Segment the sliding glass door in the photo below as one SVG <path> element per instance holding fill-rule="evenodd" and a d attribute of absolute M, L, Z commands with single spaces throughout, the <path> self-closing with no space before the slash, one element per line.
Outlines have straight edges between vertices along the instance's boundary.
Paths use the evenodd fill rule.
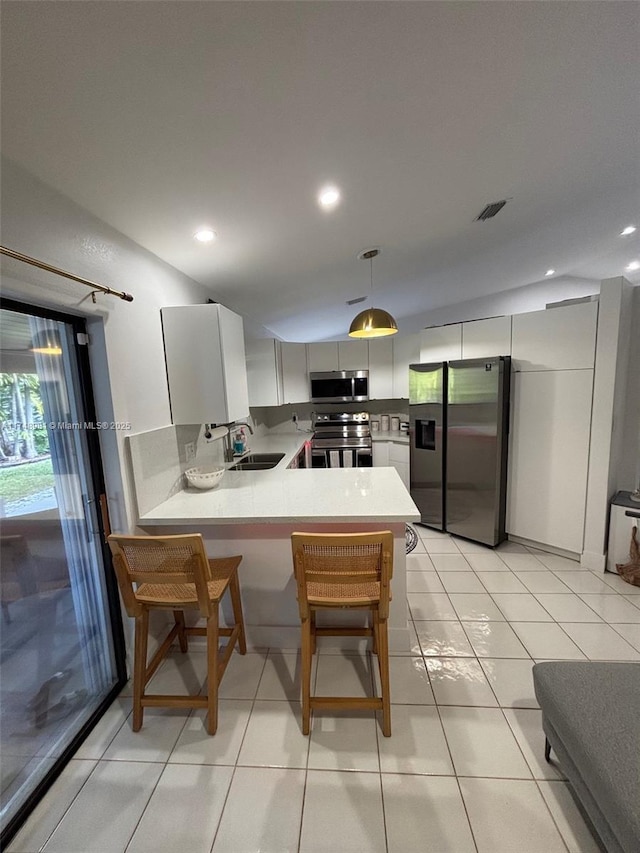
<path fill-rule="evenodd" d="M 124 654 L 117 591 L 105 567 L 108 557 L 105 548 L 106 507 L 98 435 L 93 405 L 83 322 L 79 319 L 5 301 L 0 304 L 0 662 L 0 815 L 3 839 L 12 833 L 125 682 Z"/>

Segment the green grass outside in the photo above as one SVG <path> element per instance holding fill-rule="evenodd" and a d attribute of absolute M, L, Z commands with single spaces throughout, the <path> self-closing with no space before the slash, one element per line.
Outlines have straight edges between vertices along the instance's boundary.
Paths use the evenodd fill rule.
<path fill-rule="evenodd" d="M 0 468 L 0 497 L 7 501 L 13 501 L 30 496 L 53 486 L 54 480 L 51 458 L 45 460 L 37 461 L 8 468 Z"/>

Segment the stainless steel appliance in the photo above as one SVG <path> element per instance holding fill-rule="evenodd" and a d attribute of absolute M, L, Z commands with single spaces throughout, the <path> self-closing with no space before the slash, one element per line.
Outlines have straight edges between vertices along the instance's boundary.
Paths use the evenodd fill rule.
<path fill-rule="evenodd" d="M 510 359 L 507 355 L 493 358 L 410 365 L 410 492 L 419 510 L 423 524 L 492 546 L 506 539 L 505 526 L 507 459 L 509 414 Z"/>
<path fill-rule="evenodd" d="M 353 413 L 318 413 L 313 422 L 312 456 L 311 457 L 312 467 L 372 467 L 372 442 L 370 430 L 369 414 L 365 412 Z"/>
<path fill-rule="evenodd" d="M 368 370 L 346 370 L 344 371 L 314 372 L 310 373 L 310 391 L 311 401 L 315 403 L 340 402 L 358 402 L 368 400 Z"/>

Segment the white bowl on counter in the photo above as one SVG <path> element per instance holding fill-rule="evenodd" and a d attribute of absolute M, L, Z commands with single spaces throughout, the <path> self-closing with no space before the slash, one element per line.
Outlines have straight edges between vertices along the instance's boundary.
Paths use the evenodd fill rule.
<path fill-rule="evenodd" d="M 218 486 L 225 472 L 225 468 L 221 466 L 206 466 L 202 467 L 195 467 L 185 470 L 185 477 L 190 485 L 201 490 L 205 490 L 212 489 Z"/>

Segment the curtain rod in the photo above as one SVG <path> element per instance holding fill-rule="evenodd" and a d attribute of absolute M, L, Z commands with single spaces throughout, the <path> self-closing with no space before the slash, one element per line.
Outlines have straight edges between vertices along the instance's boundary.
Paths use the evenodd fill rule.
<path fill-rule="evenodd" d="M 78 276 L 8 248 L 0 246 L 0 254 L 13 258 L 44 270 L 93 288 L 94 292 L 91 295 L 95 304 L 95 291 L 99 291 L 107 294 L 116 296 L 125 301 L 129 302 L 133 302 L 133 296 L 123 291 L 118 291 L 108 287 Z"/>

